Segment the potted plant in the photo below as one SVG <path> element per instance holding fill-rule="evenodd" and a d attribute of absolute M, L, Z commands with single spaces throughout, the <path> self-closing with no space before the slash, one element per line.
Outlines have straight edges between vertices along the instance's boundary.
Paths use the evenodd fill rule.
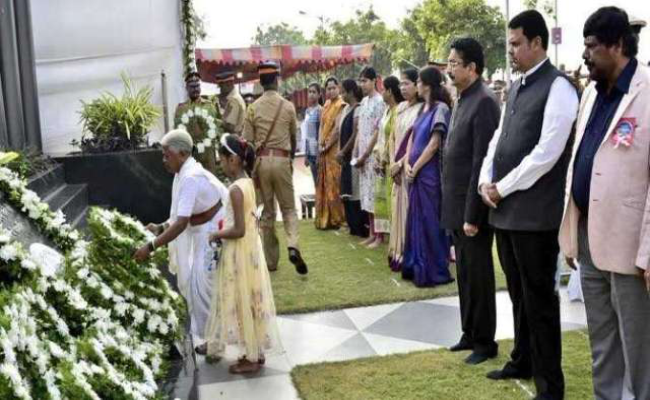
<path fill-rule="evenodd" d="M 81 101 L 80 121 L 83 125 L 84 133 L 80 141 L 73 141 L 72 145 L 82 150 L 56 159 L 64 164 L 66 184 L 86 184 L 88 188 L 88 199 L 90 204 L 106 206 L 134 216 L 144 222 L 160 222 L 168 218 L 171 198 L 171 188 L 173 176 L 166 171 L 162 164 L 162 154 L 159 147 L 147 147 L 147 135 L 158 120 L 161 114 L 158 107 L 151 103 L 153 88 L 146 86 L 138 89 L 124 73 L 121 77 L 124 84 L 124 93 L 120 96 L 105 91 L 98 98 L 89 102 Z"/>
<path fill-rule="evenodd" d="M 81 148 L 83 153 L 100 153 L 138 149 L 145 146 L 147 142 L 147 134 L 160 116 L 160 112 L 157 107 L 151 104 L 153 89 L 148 86 L 137 89 L 128 76 L 122 74 L 122 80 L 124 84 L 124 93 L 121 98 L 111 93 L 105 92 L 98 98 L 88 103 L 82 100 L 81 120 L 83 124 L 84 134 L 80 142 L 73 141 L 73 145 Z M 86 132 L 91 133 L 91 137 L 85 137 Z"/>

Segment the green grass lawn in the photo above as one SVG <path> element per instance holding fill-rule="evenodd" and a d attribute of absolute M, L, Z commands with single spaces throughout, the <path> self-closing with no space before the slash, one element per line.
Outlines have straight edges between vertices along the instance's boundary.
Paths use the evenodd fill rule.
<path fill-rule="evenodd" d="M 415 287 L 411 282 L 403 281 L 400 274 L 391 272 L 387 262 L 387 250 L 386 246 L 371 251 L 358 245 L 361 239 L 347 235 L 345 228 L 338 231 L 319 231 L 314 228 L 313 221 L 300 221 L 301 249 L 304 258 L 309 266 L 309 275 L 299 276 L 287 258 L 282 225 L 277 226 L 282 246 L 281 261 L 277 272 L 272 273 L 273 289 L 277 311 L 281 314 L 300 313 L 417 300 L 456 295 L 457 287 L 455 282 L 444 286 L 423 289 Z M 502 270 L 495 255 L 495 269 L 497 290 L 504 289 L 506 285 Z M 452 265 L 452 275 L 456 267 Z"/>
<path fill-rule="evenodd" d="M 535 393 L 534 383 L 530 381 L 519 381 L 520 386 L 514 381 L 491 381 L 484 376 L 491 370 L 500 368 L 506 362 L 512 346 L 512 341 L 501 341 L 500 346 L 500 354 L 498 358 L 476 366 L 468 366 L 462 361 L 468 352 L 452 353 L 445 349 L 381 357 L 376 357 L 344 362 L 314 364 L 296 367 L 290 374 L 302 400 L 437 400 L 530 399 L 523 386 L 531 393 Z M 584 331 L 564 333 L 563 342 L 563 363 L 566 385 L 566 400 L 592 398 L 591 363 L 588 340 Z"/>

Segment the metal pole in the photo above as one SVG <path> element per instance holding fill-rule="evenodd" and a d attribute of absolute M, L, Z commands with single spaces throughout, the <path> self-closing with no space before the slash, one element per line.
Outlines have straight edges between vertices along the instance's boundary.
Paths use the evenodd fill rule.
<path fill-rule="evenodd" d="M 23 0 L 21 1 L 15 1 L 15 12 L 18 60 L 20 71 L 20 83 L 23 102 L 25 145 L 30 148 L 35 150 L 42 151 L 42 142 L 36 74 L 31 17 L 30 0 Z"/>
<path fill-rule="evenodd" d="M 558 0 L 555 0 L 554 11 L 555 27 L 557 30 L 558 26 Z M 558 59 L 558 45 L 556 41 L 555 48 L 555 66 L 559 68 Z"/>
<path fill-rule="evenodd" d="M 24 149 L 26 144 L 25 133 L 24 114 L 22 92 L 20 86 L 20 68 L 18 60 L 18 56 L 14 0 L 0 0 L 0 74 L 2 74 L 2 87 L 4 98 L 5 117 L 7 128 L 7 147 L 14 149 Z"/>
<path fill-rule="evenodd" d="M 511 62 L 509 54 L 508 43 L 508 33 L 509 35 L 508 25 L 510 17 L 510 13 L 509 0 L 505 0 L 505 14 L 506 18 L 505 25 L 505 46 L 506 62 L 505 75 L 506 87 L 510 87 L 511 75 Z"/>
<path fill-rule="evenodd" d="M 168 98 L 167 93 L 167 85 L 166 74 L 164 70 L 162 70 L 161 73 L 162 98 L 163 117 L 164 121 L 164 127 L 165 133 L 170 131 L 169 120 Z"/>

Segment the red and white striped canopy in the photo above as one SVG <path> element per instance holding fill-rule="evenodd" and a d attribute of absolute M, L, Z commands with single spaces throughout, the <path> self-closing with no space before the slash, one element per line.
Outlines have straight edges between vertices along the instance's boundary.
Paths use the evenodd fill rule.
<path fill-rule="evenodd" d="M 299 71 L 304 72 L 320 72 L 330 70 L 338 66 L 358 62 L 367 63 L 372 56 L 374 44 L 361 44 L 357 45 L 327 46 L 297 46 L 285 45 L 229 49 L 196 49 L 195 53 L 198 69 L 202 80 L 214 83 L 215 75 L 227 71 L 242 72 L 242 78 L 237 81 L 248 81 L 257 79 L 257 66 L 264 61 L 272 60 L 280 63 L 282 76 L 286 78 Z"/>

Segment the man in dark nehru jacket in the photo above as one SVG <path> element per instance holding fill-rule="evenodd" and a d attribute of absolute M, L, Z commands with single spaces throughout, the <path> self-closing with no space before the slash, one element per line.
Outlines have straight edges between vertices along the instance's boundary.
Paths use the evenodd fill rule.
<path fill-rule="evenodd" d="M 442 175 L 443 197 L 441 223 L 444 228 L 451 230 L 455 248 L 461 317 L 463 334 L 458 343 L 449 350 L 454 351 L 473 350 L 466 360 L 467 364 L 478 364 L 496 356 L 498 347 L 495 341 L 496 323 L 495 280 L 492 256 L 493 230 L 488 223 L 488 207 L 482 201 L 477 189 L 482 162 L 494 133 L 499 124 L 500 112 L 498 102 L 494 94 L 483 81 L 484 57 L 482 46 L 473 38 L 459 38 L 452 43 L 447 70 L 449 76 L 459 95 L 452 113 L 451 124 L 444 148 Z"/>
<path fill-rule="evenodd" d="M 537 392 L 535 399 L 563 399 L 565 389 L 561 365 L 561 334 L 559 296 L 556 286 L 559 248 L 558 232 L 563 210 L 565 182 L 571 147 L 570 142 L 578 108 L 578 94 L 568 78 L 553 66 L 547 56 L 549 32 L 542 15 L 533 9 L 518 15 L 509 22 L 508 45 L 514 70 L 520 72 L 522 76 L 514 82 L 509 92 L 499 129 L 495 132 L 482 167 L 479 183 L 479 189 L 486 204 L 490 206 L 489 222 L 495 229 L 499 258 L 504 271 L 513 308 L 515 327 L 515 345 L 509 362 L 500 370 L 489 372 L 488 379 L 516 379 L 533 377 Z"/>
<path fill-rule="evenodd" d="M 288 244 L 289 259 L 295 266 L 298 273 L 305 274 L 309 271 L 301 255 L 298 244 L 299 238 L 298 223 L 293 182 L 293 162 L 296 150 L 297 119 L 294 105 L 278 93 L 279 67 L 273 62 L 265 62 L 258 67 L 260 83 L 264 90 L 263 95 L 248 107 L 244 125 L 243 137 L 255 146 L 257 158 L 254 173 L 260 199 L 264 206 L 261 221 L 261 230 L 265 255 L 269 270 L 273 271 L 277 269 L 279 260 L 279 244 L 275 229 L 276 215 L 275 200 L 279 203 Z"/>

